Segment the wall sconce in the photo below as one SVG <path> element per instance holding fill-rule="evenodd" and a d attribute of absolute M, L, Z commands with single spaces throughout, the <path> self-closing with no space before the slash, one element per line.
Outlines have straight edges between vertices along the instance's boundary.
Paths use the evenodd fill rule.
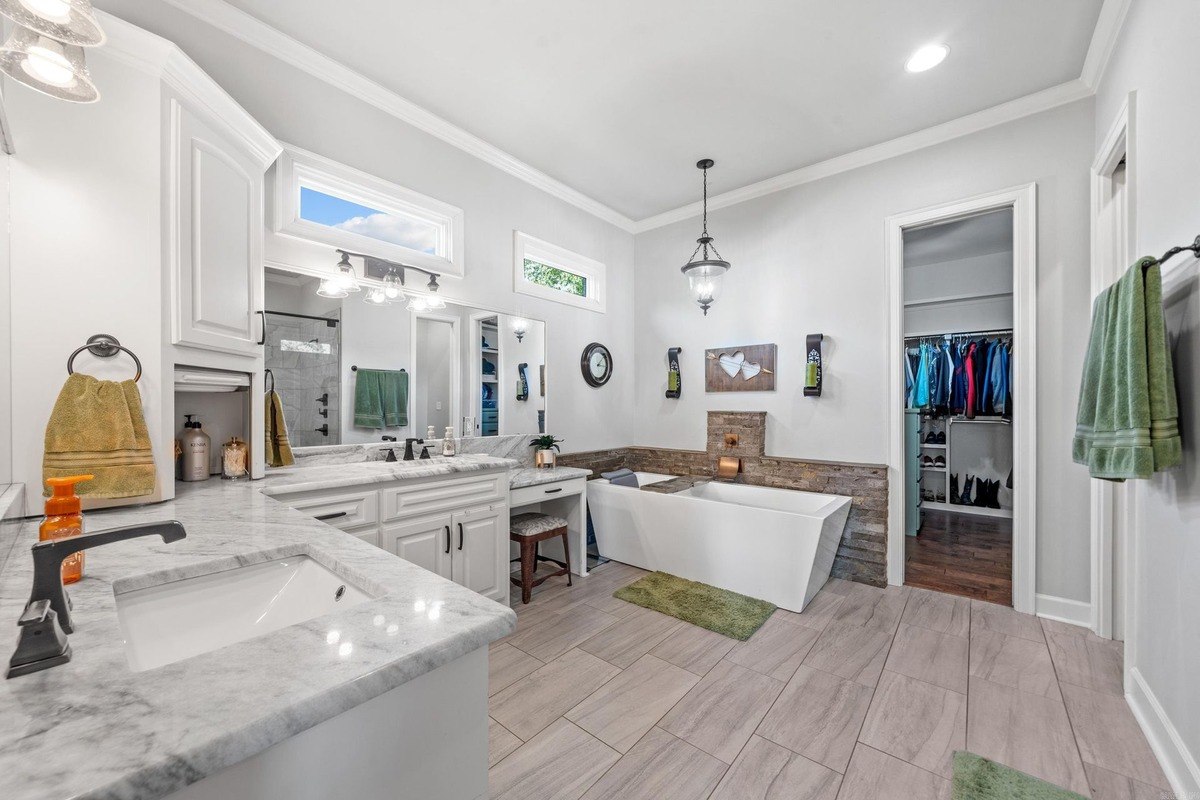
<path fill-rule="evenodd" d="M 528 329 L 528 321 L 523 318 L 517 317 L 512 320 L 512 327 L 518 341 L 519 342 L 523 341 L 524 336 Z"/>
<path fill-rule="evenodd" d="M 87 67 L 83 48 L 103 44 L 105 37 L 94 16 L 90 0 L 0 0 L 0 13 L 16 23 L 10 36 L 0 49 L 0 70 L 19 83 L 55 98 L 77 103 L 90 103 L 99 100 L 99 92 L 92 82 Z"/>

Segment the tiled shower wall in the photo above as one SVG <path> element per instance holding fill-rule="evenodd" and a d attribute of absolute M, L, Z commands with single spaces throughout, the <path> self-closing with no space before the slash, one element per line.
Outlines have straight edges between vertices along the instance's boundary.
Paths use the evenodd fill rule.
<path fill-rule="evenodd" d="M 330 325 L 325 321 L 269 312 L 266 316 L 266 334 L 265 366 L 273 372 L 276 390 L 281 396 L 290 444 L 294 447 L 340 444 L 340 324 Z M 328 393 L 328 405 L 322 405 L 317 399 Z M 327 425 L 327 436 L 318 431 Z"/>
<path fill-rule="evenodd" d="M 656 448 L 631 447 L 561 455 L 558 460 L 561 465 L 587 467 L 598 473 L 626 467 L 634 470 L 669 474 L 713 476 L 718 457 L 728 454 L 742 458 L 742 471 L 736 480 L 746 484 L 850 496 L 853 502 L 832 571 L 833 576 L 878 586 L 886 586 L 887 518 L 888 486 L 886 466 L 882 465 L 813 461 L 765 456 L 766 412 L 709 412 L 707 452 Z M 739 442 L 734 446 L 725 446 L 725 433 L 737 433 Z"/>

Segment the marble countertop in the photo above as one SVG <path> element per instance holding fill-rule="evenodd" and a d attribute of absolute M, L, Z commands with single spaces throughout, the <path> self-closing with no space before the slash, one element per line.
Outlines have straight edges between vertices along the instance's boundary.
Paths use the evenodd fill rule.
<path fill-rule="evenodd" d="M 510 474 L 510 488 L 515 489 L 563 481 L 592 475 L 592 470 L 582 468 L 568 467 L 541 468 L 529 467 L 521 467 L 512 470 Z"/>
<path fill-rule="evenodd" d="M 271 495 L 376 483 L 386 483 L 398 480 L 422 478 L 495 469 L 513 469 L 519 466 L 515 460 L 482 454 L 465 454 L 452 457 L 435 457 L 425 460 L 386 462 L 382 460 L 269 469 L 263 483 L 263 492 Z"/>
<path fill-rule="evenodd" d="M 181 488 L 175 501 L 88 514 L 89 531 L 174 518 L 186 525 L 187 537 L 170 545 L 147 537 L 97 548 L 87 553 L 84 580 L 70 587 L 76 631 L 70 638 L 74 658 L 67 664 L 0 683 L 0 796 L 8 800 L 59 798 L 111 798 L 152 800 L 217 772 L 513 631 L 516 617 L 510 609 L 281 504 L 260 489 L 304 483 L 276 474 L 264 483 L 207 482 Z M 149 585 L 304 553 L 353 581 L 378 599 L 211 652 L 140 673 L 130 671 L 117 618 L 115 594 Z M 36 520 L 24 522 L 11 558 L 0 574 L 0 621 L 10 647 L 15 641 L 15 623 L 32 584 L 32 559 L 18 554 L 36 540 Z M 442 470 L 457 471 L 473 462 L 455 459 L 455 466 L 435 465 Z M 475 462 L 475 470 L 509 465 Z M 326 643 L 336 629 L 339 648 Z M 438 616 L 423 612 L 439 602 Z"/>

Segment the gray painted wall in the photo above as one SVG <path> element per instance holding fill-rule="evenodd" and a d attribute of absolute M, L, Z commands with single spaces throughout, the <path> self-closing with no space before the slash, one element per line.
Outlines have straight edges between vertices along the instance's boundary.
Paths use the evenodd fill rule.
<path fill-rule="evenodd" d="M 1038 592 L 1083 601 L 1089 599 L 1088 483 L 1070 459 L 1077 387 L 1089 324 L 1088 273 L 1089 222 L 1088 179 L 1093 133 L 1092 102 L 1080 102 L 890 160 L 710 213 L 710 231 L 733 268 L 725 279 L 724 294 L 705 319 L 690 299 L 679 268 L 694 248 L 698 219 L 637 235 L 636 341 L 639 406 L 635 441 L 644 446 L 704 449 L 707 410 L 768 410 L 767 453 L 778 456 L 877 463 L 887 461 L 888 361 L 884 219 L 894 214 L 1032 182 L 1038 183 L 1038 445 Z M 765 342 L 779 344 L 778 389 L 769 393 L 704 394 L 703 349 Z M 825 394 L 819 400 L 802 396 L 804 335 L 816 332 L 826 334 Z M 683 346 L 683 395 L 681 400 L 665 400 L 666 349 Z"/>

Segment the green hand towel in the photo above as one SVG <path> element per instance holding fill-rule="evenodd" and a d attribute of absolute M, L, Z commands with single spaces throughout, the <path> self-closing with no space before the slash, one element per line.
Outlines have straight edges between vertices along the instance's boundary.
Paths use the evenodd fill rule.
<path fill-rule="evenodd" d="M 360 369 L 356 372 L 355 391 L 354 426 L 379 430 L 388 427 L 403 427 L 407 425 L 407 400 L 408 376 L 406 372 L 400 371 Z"/>
<path fill-rule="evenodd" d="M 1082 380 L 1072 455 L 1076 462 L 1087 466 L 1092 477 L 1118 481 L 1133 478 L 1149 478 L 1154 473 L 1181 464 L 1182 447 L 1178 426 L 1178 409 L 1171 358 L 1167 343 L 1162 301 L 1161 270 L 1154 258 L 1143 258 L 1133 265 L 1118 282 L 1104 290 L 1094 302 L 1092 326 Z"/>

